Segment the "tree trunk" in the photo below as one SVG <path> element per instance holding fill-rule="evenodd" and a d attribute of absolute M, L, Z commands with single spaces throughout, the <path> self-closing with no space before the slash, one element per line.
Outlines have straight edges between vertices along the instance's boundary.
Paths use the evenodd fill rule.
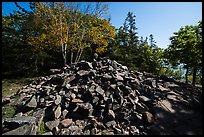
<path fill-rule="evenodd" d="M 73 62 L 73 51 L 71 49 L 71 62 L 70 60 L 72 66 Z"/>
<path fill-rule="evenodd" d="M 192 85 L 195 86 L 196 78 L 197 67 L 195 65 L 193 68 L 193 78 Z"/>
<path fill-rule="evenodd" d="M 35 64 L 35 71 L 38 72 L 38 55 L 36 53 Z"/>
<path fill-rule="evenodd" d="M 66 45 L 61 44 L 62 50 L 62 54 L 64 62 L 64 66 L 66 66 L 67 62 L 66 57 L 66 46 L 65 48 Z"/>
<path fill-rule="evenodd" d="M 188 75 L 189 67 L 187 65 L 185 77 L 186 78 L 186 82 L 188 85 Z"/>
<path fill-rule="evenodd" d="M 78 49 L 75 60 L 75 62 L 76 64 L 79 56 L 79 54 L 81 49 Z"/>
<path fill-rule="evenodd" d="M 82 50 L 81 48 L 80 53 L 78 57 L 77 61 L 78 63 L 80 59 L 83 52 L 83 48 Z"/>

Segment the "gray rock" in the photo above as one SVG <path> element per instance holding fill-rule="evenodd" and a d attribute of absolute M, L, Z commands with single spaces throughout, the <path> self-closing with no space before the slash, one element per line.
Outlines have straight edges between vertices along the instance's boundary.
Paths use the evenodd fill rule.
<path fill-rule="evenodd" d="M 139 129 L 135 126 L 130 126 L 130 133 L 134 135 L 139 135 Z"/>
<path fill-rule="evenodd" d="M 60 90 L 59 95 L 63 95 L 64 96 L 65 95 L 65 91 L 61 91 Z"/>
<path fill-rule="evenodd" d="M 121 82 L 117 82 L 117 86 L 119 87 L 125 85 Z"/>
<path fill-rule="evenodd" d="M 62 115 L 64 118 L 65 118 L 68 113 L 68 110 L 64 109 L 66 110 L 63 110 Z"/>
<path fill-rule="evenodd" d="M 91 116 L 93 111 L 93 107 L 92 104 L 88 103 L 77 103 L 76 105 L 83 109 L 90 111 L 89 112 L 89 114 L 87 115 Z"/>
<path fill-rule="evenodd" d="M 54 74 L 61 73 L 61 69 L 51 69 L 48 71 L 52 74 Z"/>
<path fill-rule="evenodd" d="M 40 109 L 36 111 L 33 113 L 33 117 L 37 118 L 36 119 L 36 124 L 39 128 L 40 126 L 40 125 L 45 115 L 45 107 L 44 109 Z"/>
<path fill-rule="evenodd" d="M 115 126 L 116 124 L 117 123 L 113 120 L 111 121 L 109 121 L 104 124 L 108 127 L 108 128 L 112 126 Z"/>
<path fill-rule="evenodd" d="M 26 124 L 24 125 L 19 127 L 13 130 L 7 132 L 1 135 L 36 135 L 37 131 L 37 128 L 35 124 Z"/>
<path fill-rule="evenodd" d="M 65 86 L 75 79 L 75 75 L 71 75 L 73 76 L 70 76 L 64 79 L 64 84 L 63 82 L 62 86 Z"/>
<path fill-rule="evenodd" d="M 112 84 L 109 86 L 113 89 L 116 89 L 116 84 Z"/>
<path fill-rule="evenodd" d="M 35 123 L 36 119 L 35 117 L 31 116 L 21 116 L 21 117 L 7 118 L 4 119 L 4 122 L 9 123 L 16 123 L 20 125 L 23 124 L 27 124 L 25 123 L 31 124 Z"/>
<path fill-rule="evenodd" d="M 114 126 L 113 129 L 115 130 L 116 134 L 120 134 L 118 135 L 122 134 L 122 130 Z"/>
<path fill-rule="evenodd" d="M 9 97 L 5 98 L 3 98 L 2 101 L 2 105 L 3 105 L 7 104 L 11 102 Z"/>
<path fill-rule="evenodd" d="M 23 113 L 21 112 L 17 114 L 16 113 L 15 117 L 19 117 L 23 116 Z"/>
<path fill-rule="evenodd" d="M 44 103 L 45 99 L 44 98 L 40 98 L 40 102 L 43 103 Z"/>
<path fill-rule="evenodd" d="M 90 135 L 91 134 L 90 130 L 85 130 L 84 133 L 84 135 Z"/>
<path fill-rule="evenodd" d="M 54 101 L 45 101 L 45 106 L 47 106 L 47 107 L 52 105 Z"/>
<path fill-rule="evenodd" d="M 96 135 L 97 131 L 97 128 L 92 128 L 91 131 L 91 135 Z"/>
<path fill-rule="evenodd" d="M 27 107 L 36 108 L 37 106 L 37 102 L 34 94 L 31 99 L 26 105 Z"/>
<path fill-rule="evenodd" d="M 70 131 L 74 131 L 78 129 L 80 127 L 76 126 L 72 125 L 74 126 L 69 126 L 68 128 Z"/>
<path fill-rule="evenodd" d="M 59 105 L 54 112 L 55 118 L 59 118 L 61 115 L 61 107 Z"/>
<path fill-rule="evenodd" d="M 149 111 L 148 106 L 147 108 L 144 104 L 142 105 L 141 103 L 137 103 L 136 106 L 136 108 L 137 112 L 142 113 L 147 112 L 145 111 Z"/>
<path fill-rule="evenodd" d="M 113 104 L 113 111 L 115 111 L 120 108 L 120 105 L 118 104 Z"/>
<path fill-rule="evenodd" d="M 60 95 L 56 95 L 55 105 L 56 104 L 57 105 L 61 103 L 61 96 Z"/>
<path fill-rule="evenodd" d="M 56 96 L 55 95 L 49 95 L 49 100 L 50 98 L 53 102 L 56 98 Z"/>
<path fill-rule="evenodd" d="M 94 96 L 92 103 L 95 104 L 97 104 L 99 100 L 100 99 L 96 96 Z"/>
<path fill-rule="evenodd" d="M 76 98 L 76 95 L 73 93 L 71 93 L 71 98 L 74 99 Z"/>
<path fill-rule="evenodd" d="M 109 119 L 111 120 L 115 119 L 115 112 L 114 114 L 113 110 L 109 110 L 108 113 Z"/>
<path fill-rule="evenodd" d="M 50 121 L 46 122 L 45 124 L 48 129 L 52 131 L 54 127 L 57 127 L 59 125 L 60 121 L 61 120 L 56 119 L 58 120 Z"/>
<path fill-rule="evenodd" d="M 123 81 L 124 80 L 123 77 L 117 74 L 116 75 L 116 79 L 119 81 Z"/>
<path fill-rule="evenodd" d="M 65 119 L 60 122 L 61 123 L 63 127 L 67 127 L 71 125 L 73 123 L 72 119 Z"/>
<path fill-rule="evenodd" d="M 107 79 L 111 79 L 113 77 L 111 75 L 105 74 L 102 76 Z"/>
<path fill-rule="evenodd" d="M 89 89 L 89 90 L 91 93 L 95 91 L 95 86 L 92 85 Z"/>
<path fill-rule="evenodd" d="M 91 72 L 89 71 L 84 70 L 80 70 L 76 73 L 80 76 L 84 76 L 89 74 Z"/>
<path fill-rule="evenodd" d="M 96 93 L 97 91 L 100 95 L 104 96 L 104 92 L 105 92 L 99 85 L 96 89 Z"/>
<path fill-rule="evenodd" d="M 41 135 L 53 135 L 53 133 L 51 132 L 45 132 L 45 133 Z"/>
<path fill-rule="evenodd" d="M 128 70 L 127 66 L 122 66 L 121 65 L 122 69 L 127 70 Z"/>
<path fill-rule="evenodd" d="M 147 112 L 142 113 L 142 117 L 144 121 L 145 122 L 151 124 L 155 123 L 154 122 L 154 117 L 153 116 L 150 112 L 146 111 Z"/>
<path fill-rule="evenodd" d="M 65 87 L 68 89 L 70 89 L 71 85 L 70 84 L 66 84 Z"/>
<path fill-rule="evenodd" d="M 144 96 L 139 96 L 139 100 L 143 102 L 151 101 L 150 100 L 148 97 Z"/>

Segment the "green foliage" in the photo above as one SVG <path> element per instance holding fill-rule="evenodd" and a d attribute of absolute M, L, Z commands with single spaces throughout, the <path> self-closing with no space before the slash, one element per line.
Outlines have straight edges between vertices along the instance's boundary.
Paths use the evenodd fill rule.
<path fill-rule="evenodd" d="M 11 118 L 15 115 L 16 111 L 16 107 L 12 106 L 7 106 L 9 105 L 2 107 L 2 115 L 3 113 L 2 117 L 5 118 Z"/>
<path fill-rule="evenodd" d="M 202 26 L 202 22 L 199 22 L 198 25 L 192 26 L 193 25 L 183 27 L 177 32 L 174 33 L 174 36 L 170 37 L 171 43 L 167 49 L 165 49 L 165 52 L 164 57 L 168 59 L 168 62 L 172 64 L 174 66 L 176 66 L 182 63 L 184 64 L 188 71 L 190 67 L 191 68 L 192 68 L 194 80 L 193 81 L 193 86 L 195 83 L 195 81 L 197 70 L 202 68 Z M 188 72 L 187 70 L 186 77 L 187 79 Z M 186 82 L 188 82 L 187 80 L 186 78 Z"/>
<path fill-rule="evenodd" d="M 143 71 L 151 72 L 157 74 L 162 67 L 162 62 L 163 62 L 161 58 L 162 56 L 162 49 L 157 47 L 153 38 L 153 35 L 150 35 L 151 39 L 152 45 L 148 45 L 147 38 L 144 41 L 142 36 L 140 40 L 139 41 L 137 34 L 136 29 L 137 31 L 135 20 L 135 16 L 131 13 L 129 12 L 127 17 L 123 26 L 120 27 L 117 31 L 117 33 L 115 39 L 112 43 L 112 44 L 109 48 L 109 54 L 110 58 L 114 59 L 123 64 L 126 65 L 132 69 L 132 70 Z"/>
<path fill-rule="evenodd" d="M 94 7 L 86 6 L 87 10 L 79 9 L 78 3 L 42 2 L 30 2 L 31 11 L 28 11 L 23 8 L 16 2 L 17 10 L 9 16 L 2 16 L 2 62 L 3 76 L 7 77 L 10 76 L 14 77 L 17 76 L 29 76 L 46 74 L 50 68 L 62 68 L 69 58 L 71 63 L 79 61 L 83 51 L 86 48 L 91 48 L 92 45 L 96 45 L 95 51 L 101 53 L 105 52 L 110 42 L 113 38 L 115 34 L 115 28 L 111 26 L 109 21 L 101 18 L 108 8 L 108 5 L 103 3 L 96 3 L 97 9 Z M 75 59 L 71 56 L 74 54 Z M 63 8 L 65 6 L 68 8 Z"/>
<path fill-rule="evenodd" d="M 38 130 L 37 134 L 40 135 L 44 134 L 46 131 L 45 124 L 43 120 L 40 124 L 39 130 Z"/>

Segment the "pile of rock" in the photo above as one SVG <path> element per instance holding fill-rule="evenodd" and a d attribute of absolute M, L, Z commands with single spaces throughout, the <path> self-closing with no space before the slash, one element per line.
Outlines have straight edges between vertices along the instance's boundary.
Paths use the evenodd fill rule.
<path fill-rule="evenodd" d="M 163 81 L 148 73 L 143 73 L 130 71 L 127 67 L 120 64 L 107 58 L 97 59 L 91 62 L 82 61 L 74 65 L 65 67 L 56 74 L 40 78 L 40 79 L 24 87 L 15 94 L 2 100 L 3 104 L 15 105 L 17 109 L 16 115 L 12 118 L 6 118 L 2 120 L 3 130 L 3 134 L 16 134 L 33 135 L 38 134 L 43 123 L 46 129 L 46 135 L 90 135 L 111 134 L 144 135 L 148 134 L 146 127 L 152 124 L 156 121 L 156 115 L 153 109 L 158 100 L 165 97 L 164 91 L 169 89 L 164 87 Z"/>

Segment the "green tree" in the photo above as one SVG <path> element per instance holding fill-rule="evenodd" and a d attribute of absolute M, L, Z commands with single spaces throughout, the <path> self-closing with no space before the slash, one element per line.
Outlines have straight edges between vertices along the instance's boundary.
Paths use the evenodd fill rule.
<path fill-rule="evenodd" d="M 191 67 L 192 69 L 193 76 L 193 80 L 192 84 L 195 85 L 196 75 L 198 68 L 201 68 L 202 62 L 201 57 L 202 59 L 202 27 L 202 22 L 199 22 L 199 24 L 194 26 L 193 25 L 187 26 L 183 27 L 185 28 L 179 28 L 181 29 L 173 34 L 175 35 L 170 38 L 171 42 L 171 43 L 167 49 L 165 51 L 165 57 L 169 59 L 169 62 L 175 66 L 179 65 L 181 63 L 185 64 L 186 72 L 185 76 L 186 78 L 186 83 L 188 83 L 188 75 Z"/>
<path fill-rule="evenodd" d="M 83 13 L 79 9 L 79 5 L 75 3 L 64 3 L 60 2 L 54 3 L 46 3 L 38 2 L 37 4 L 36 11 L 34 15 L 36 19 L 34 21 L 35 26 L 40 27 L 42 31 L 39 31 L 37 35 L 31 36 L 28 40 L 31 45 L 35 45 L 35 48 L 41 50 L 41 48 L 45 48 L 48 46 L 52 47 L 57 48 L 61 47 L 62 55 L 63 55 L 64 65 L 68 64 L 67 63 L 67 55 L 68 49 L 70 52 L 70 64 L 78 62 L 81 56 L 83 51 L 85 47 L 90 47 L 91 43 L 100 46 L 96 48 L 97 52 L 103 52 L 108 45 L 107 41 L 114 36 L 114 29 L 110 26 L 110 22 L 97 18 L 103 14 L 106 6 L 103 6 L 101 3 L 95 5 L 97 6 L 93 9 L 90 9 L 90 6 L 85 7 Z"/>
<path fill-rule="evenodd" d="M 155 48 L 156 46 L 156 40 L 155 42 L 154 38 L 152 34 L 150 34 L 149 39 L 150 44 L 150 48 Z"/>

